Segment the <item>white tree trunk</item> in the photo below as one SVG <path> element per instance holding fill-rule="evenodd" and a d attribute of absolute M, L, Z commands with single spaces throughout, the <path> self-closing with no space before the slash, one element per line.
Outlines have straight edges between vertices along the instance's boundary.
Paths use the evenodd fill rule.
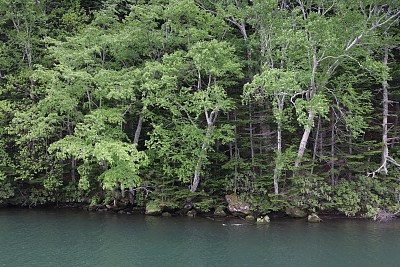
<path fill-rule="evenodd" d="M 383 142 L 382 158 L 381 162 L 383 167 L 383 171 L 387 174 L 387 163 L 389 155 L 388 144 L 388 112 L 389 114 L 388 108 L 389 110 L 388 83 L 386 79 L 383 82 L 383 111 L 382 132 L 382 144 Z M 388 61 L 388 48 L 385 48 L 384 63 L 387 67 Z"/>
<path fill-rule="evenodd" d="M 189 188 L 191 192 L 196 192 L 197 189 L 200 183 L 200 178 L 201 170 L 203 163 L 204 156 L 203 153 L 206 154 L 209 146 L 211 136 L 215 121 L 217 117 L 217 112 L 213 111 L 209 114 L 205 109 L 205 113 L 207 121 L 207 129 L 204 141 L 201 148 L 201 152 L 197 161 L 193 178 L 192 182 Z"/>
<path fill-rule="evenodd" d="M 336 185 L 335 168 L 335 144 L 336 140 L 335 129 L 336 120 L 335 115 L 333 110 L 332 108 L 331 117 L 331 167 L 330 171 L 331 181 L 331 185 L 334 186 Z"/>
<path fill-rule="evenodd" d="M 309 111 L 308 117 L 307 124 L 305 127 L 299 146 L 298 153 L 295 163 L 295 167 L 299 167 L 301 161 L 304 155 L 308 140 L 309 136 L 311 132 L 314 121 L 315 113 L 315 111 L 311 108 Z M 310 87 L 307 98 L 308 101 L 311 101 L 314 96 L 316 90 L 315 75 L 316 77 L 317 68 L 319 63 L 316 56 L 316 50 L 314 50 L 313 53 L 313 65 L 311 79 L 310 83 Z"/>
<path fill-rule="evenodd" d="M 279 167 L 281 163 L 282 147 L 282 125 L 281 114 L 283 113 L 285 97 L 284 95 L 282 96 L 276 96 L 275 98 L 277 101 L 278 106 L 279 118 L 277 122 L 277 138 L 276 142 L 277 148 L 277 157 L 275 163 L 275 167 L 273 179 L 274 187 L 274 192 L 275 194 L 279 194 L 279 183 L 278 185 L 279 180 L 279 176 L 280 172 Z"/>
<path fill-rule="evenodd" d="M 281 131 L 282 133 L 281 126 L 281 122 L 278 122 L 277 131 L 277 155 L 274 173 L 273 179 L 274 187 L 274 192 L 275 194 L 279 194 L 279 186 L 278 182 L 279 178 L 279 171 L 280 173 L 279 167 L 281 159 L 282 147 L 282 140 Z"/>
<path fill-rule="evenodd" d="M 203 155 L 201 154 L 198 159 L 197 162 L 194 173 L 193 180 L 190 186 L 190 191 L 192 192 L 196 192 L 200 182 L 200 178 L 201 170 L 203 163 Z M 206 153 L 208 146 L 208 141 L 209 140 L 205 140 L 201 148 L 201 153 Z M 207 130 L 207 134 L 209 131 L 209 127 Z M 209 136 L 209 134 L 205 135 L 208 136 Z M 207 139 L 207 137 L 205 138 Z"/>
<path fill-rule="evenodd" d="M 144 118 L 144 114 L 141 114 L 139 118 L 135 133 L 133 142 L 135 146 L 137 146 L 139 141 L 141 131 Z"/>
<path fill-rule="evenodd" d="M 308 120 L 308 124 L 307 124 L 303 133 L 302 139 L 301 139 L 298 151 L 297 158 L 295 162 L 295 167 L 299 167 L 301 161 L 304 155 L 308 140 L 310 134 L 312 129 L 312 125 L 314 118 L 314 112 L 311 110 L 309 113 Z"/>

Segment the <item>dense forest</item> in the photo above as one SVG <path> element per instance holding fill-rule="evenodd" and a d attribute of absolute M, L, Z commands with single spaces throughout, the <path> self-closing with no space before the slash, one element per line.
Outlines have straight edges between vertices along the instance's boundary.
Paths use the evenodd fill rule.
<path fill-rule="evenodd" d="M 234 194 L 249 204 L 252 211 L 262 215 L 296 206 L 310 212 L 330 212 L 376 219 L 384 215 L 391 216 L 400 211 L 400 103 L 400 2 L 396 0 L 247 0 L 0 0 L 0 201 L 2 205 L 31 206 L 57 203 L 110 204 L 124 203 L 138 208 L 150 202 L 178 209 L 190 205 L 203 212 L 226 206 L 225 195 Z"/>

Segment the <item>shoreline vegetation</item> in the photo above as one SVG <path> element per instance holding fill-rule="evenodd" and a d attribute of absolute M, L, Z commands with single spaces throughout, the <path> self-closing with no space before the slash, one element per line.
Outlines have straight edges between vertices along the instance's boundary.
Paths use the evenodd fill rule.
<path fill-rule="evenodd" d="M 84 0 L 2 0 L 0 4 L 0 205 L 30 207 L 68 203 L 102 211 L 132 209 L 144 209 L 146 214 L 195 216 L 199 214 L 228 215 L 266 223 L 273 214 L 317 221 L 325 214 L 385 221 L 396 218 L 400 210 L 400 1 L 290 0 L 214 0 Z"/>

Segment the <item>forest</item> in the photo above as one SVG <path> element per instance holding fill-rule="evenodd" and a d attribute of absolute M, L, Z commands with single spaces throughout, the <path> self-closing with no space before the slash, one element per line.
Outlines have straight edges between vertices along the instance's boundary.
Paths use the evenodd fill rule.
<path fill-rule="evenodd" d="M 376 219 L 395 216 L 400 210 L 400 86 L 400 2 L 396 0 L 212 0 L 0 0 L 0 206 L 33 206 L 66 204 L 115 205 L 122 204 L 143 208 L 149 202 L 179 210 L 188 205 L 204 213 L 226 205 L 225 195 L 234 195 L 246 202 L 254 213 L 267 214 L 297 207 L 312 213 L 332 213 Z"/>

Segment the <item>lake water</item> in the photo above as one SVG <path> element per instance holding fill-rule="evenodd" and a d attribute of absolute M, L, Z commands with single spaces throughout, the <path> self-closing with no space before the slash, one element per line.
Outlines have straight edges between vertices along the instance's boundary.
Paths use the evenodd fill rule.
<path fill-rule="evenodd" d="M 9 209 L 0 209 L 0 266 L 30 267 L 83 266 L 109 267 L 120 266 L 292 266 L 300 267 L 305 266 L 400 266 L 400 220 L 387 223 L 375 223 L 362 220 L 331 220 L 318 224 L 308 223 L 304 220 L 276 220 L 266 225 L 239 225 L 244 221 L 213 221 L 205 218 L 169 217 L 156 217 L 107 213 L 91 213 L 78 210 L 56 209 L 47 210 Z"/>

